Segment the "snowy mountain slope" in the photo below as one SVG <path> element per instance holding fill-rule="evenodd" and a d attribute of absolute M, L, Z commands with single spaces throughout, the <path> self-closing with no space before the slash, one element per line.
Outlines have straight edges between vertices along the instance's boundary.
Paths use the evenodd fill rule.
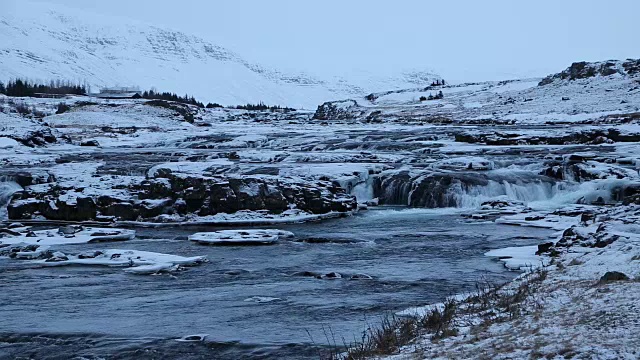
<path fill-rule="evenodd" d="M 194 95 L 203 101 L 233 104 L 262 101 L 266 103 L 311 108 L 324 101 L 366 94 L 370 92 L 425 85 L 437 76 L 426 72 L 414 71 L 401 73 L 397 76 L 374 76 L 362 73 L 343 78 L 320 79 L 303 73 L 286 73 L 266 68 L 248 61 L 232 51 L 187 34 L 142 24 L 134 24 L 127 20 L 111 18 L 47 4 L 8 0 L 0 14 L 0 80 L 24 76 L 34 80 L 69 79 L 88 82 L 95 89 L 104 86 L 137 86 Z"/>

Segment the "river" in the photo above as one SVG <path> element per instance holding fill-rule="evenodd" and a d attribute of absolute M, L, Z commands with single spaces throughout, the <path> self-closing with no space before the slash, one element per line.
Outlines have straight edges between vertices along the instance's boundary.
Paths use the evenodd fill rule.
<path fill-rule="evenodd" d="M 185 236 L 197 231 L 212 230 L 204 227 L 139 228 L 137 239 L 121 243 L 108 243 L 61 247 L 72 251 L 110 248 L 143 250 L 189 256 L 206 255 L 210 262 L 173 275 L 145 276 L 129 275 L 115 268 L 85 267 L 43 268 L 0 258 L 0 279 L 3 295 L 0 300 L 0 354 L 8 358 L 23 356 L 37 358 L 107 357 L 129 359 L 163 357 L 196 358 L 317 358 L 317 348 L 357 340 L 367 326 L 376 324 L 380 317 L 413 306 L 442 301 L 448 296 L 472 290 L 478 281 L 502 283 L 518 275 L 507 270 L 499 263 L 482 255 L 487 249 L 540 243 L 550 236 L 548 230 L 513 227 L 486 222 L 469 222 L 452 209 L 413 209 L 397 207 L 380 207 L 351 217 L 277 227 L 295 233 L 295 239 L 271 246 L 211 247 L 190 243 Z M 332 272 L 343 274 L 343 279 L 319 279 L 299 274 L 304 271 L 325 274 Z M 193 334 L 208 334 L 204 342 L 191 343 L 177 342 L 177 338 Z M 373 279 L 347 279 L 353 274 L 367 274 Z"/>

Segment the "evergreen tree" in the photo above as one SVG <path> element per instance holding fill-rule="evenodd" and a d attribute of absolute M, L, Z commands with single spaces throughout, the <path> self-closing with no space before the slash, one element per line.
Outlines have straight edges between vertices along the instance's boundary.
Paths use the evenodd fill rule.
<path fill-rule="evenodd" d="M 9 82 L 4 87 L 4 93 L 9 96 L 22 97 L 33 96 L 40 93 L 45 94 L 58 94 L 62 95 L 66 94 L 85 95 L 87 92 L 86 85 L 74 84 L 69 81 L 64 82 L 60 80 L 50 81 L 48 85 L 35 83 L 30 83 L 28 80 L 17 79 Z"/>

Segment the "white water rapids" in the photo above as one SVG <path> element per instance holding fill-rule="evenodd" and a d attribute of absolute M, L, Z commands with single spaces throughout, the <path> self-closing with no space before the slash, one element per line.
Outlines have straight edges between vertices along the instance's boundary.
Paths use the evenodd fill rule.
<path fill-rule="evenodd" d="M 14 193 L 22 189 L 23 188 L 13 181 L 5 179 L 0 179 L 0 221 L 8 218 L 7 210 L 7 206 L 9 201 Z"/>

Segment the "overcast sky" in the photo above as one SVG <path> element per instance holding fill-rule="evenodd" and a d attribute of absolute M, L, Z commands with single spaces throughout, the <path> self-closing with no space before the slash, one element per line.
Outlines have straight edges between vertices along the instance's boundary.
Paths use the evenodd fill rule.
<path fill-rule="evenodd" d="M 495 80 L 518 77 L 542 76 L 565 69 L 572 61 L 618 59 L 640 56 L 640 40 L 636 16 L 640 13 L 640 0 L 601 1 L 589 0 L 442 0 L 438 1 L 416 0 L 232 0 L 226 1 L 210 0 L 118 0 L 98 1 L 76 0 L 48 0 L 49 3 L 57 3 L 90 11 L 132 19 L 197 35 L 235 51 L 247 59 L 278 68 L 300 70 L 323 75 L 333 73 L 340 74 L 358 69 L 393 73 L 403 69 L 431 69 L 452 81 Z"/>

